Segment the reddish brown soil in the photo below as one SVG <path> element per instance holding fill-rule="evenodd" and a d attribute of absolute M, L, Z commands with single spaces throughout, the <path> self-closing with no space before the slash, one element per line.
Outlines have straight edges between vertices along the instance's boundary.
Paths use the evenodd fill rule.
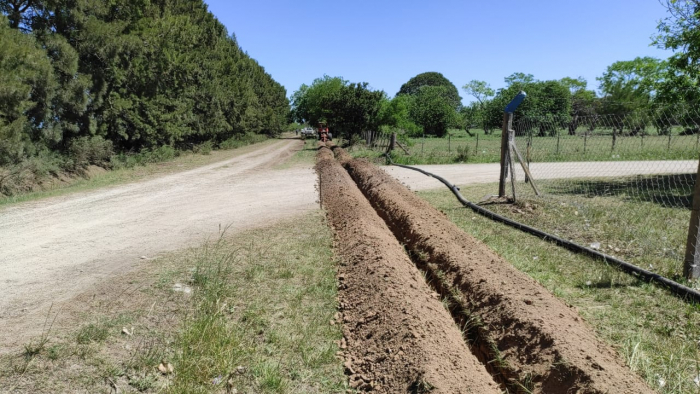
<path fill-rule="evenodd" d="M 475 330 L 482 344 L 474 351 L 493 360 L 499 356 L 503 362 L 491 363 L 510 388 L 514 381 L 537 393 L 652 393 L 651 389 L 625 365 L 613 349 L 596 338 L 593 329 L 582 320 L 574 309 L 570 308 L 529 277 L 517 270 L 489 248 L 451 223 L 443 214 L 419 198 L 380 169 L 364 161 L 351 160 L 338 148 L 337 154 L 355 181 L 397 237 L 415 256 L 423 256 L 427 266 L 452 290 L 457 290 L 463 306 L 469 309 L 472 318 L 482 322 Z"/>
<path fill-rule="evenodd" d="M 351 386 L 360 390 L 387 393 L 500 393 L 499 387 L 478 360 L 471 354 L 453 320 L 391 232 L 329 150 L 324 147 L 319 150 L 316 167 L 319 177 L 322 205 L 335 232 L 336 250 L 342 261 L 339 271 L 339 296 L 344 336 L 341 346 L 344 351 L 346 371 L 350 376 Z"/>

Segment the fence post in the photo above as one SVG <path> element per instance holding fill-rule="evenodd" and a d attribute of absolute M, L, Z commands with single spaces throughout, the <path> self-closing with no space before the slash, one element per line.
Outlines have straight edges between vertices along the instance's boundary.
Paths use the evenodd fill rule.
<path fill-rule="evenodd" d="M 448 133 L 448 153 L 452 152 L 451 151 L 451 133 Z"/>
<path fill-rule="evenodd" d="M 395 148 L 396 142 L 396 133 L 392 133 L 390 137 L 389 145 L 387 151 L 387 153 L 391 153 Z"/>
<path fill-rule="evenodd" d="M 556 155 L 559 155 L 560 151 L 560 134 L 558 128 L 556 132 L 557 134 L 557 140 L 556 151 Z"/>
<path fill-rule="evenodd" d="M 671 141 L 672 134 L 671 130 L 669 130 L 668 139 L 668 143 L 667 150 L 670 151 Z"/>
<path fill-rule="evenodd" d="M 700 208 L 700 161 L 696 175 L 696 179 L 693 193 L 691 217 L 690 222 L 686 247 L 683 272 L 685 277 L 690 280 L 700 278 L 700 218 L 699 214 Z"/>
<path fill-rule="evenodd" d="M 504 113 L 502 129 L 501 148 L 500 166 L 499 189 L 499 197 L 505 197 L 506 189 L 506 180 L 508 172 L 508 160 L 509 156 L 508 135 L 509 126 L 512 121 L 513 113 L 508 113 Z"/>
<path fill-rule="evenodd" d="M 501 143 L 500 171 L 499 184 L 499 197 L 505 197 L 506 183 L 506 178 L 508 174 L 508 168 L 511 163 L 509 139 L 509 131 L 512 125 L 513 115 L 518 106 L 522 103 L 526 96 L 526 92 L 522 91 L 505 107 L 504 112 Z"/>
<path fill-rule="evenodd" d="M 423 155 L 424 151 L 425 134 L 423 133 L 422 137 L 421 148 L 421 155 Z"/>
<path fill-rule="evenodd" d="M 476 143 L 475 154 L 478 154 L 479 146 L 479 135 L 477 132 L 476 137 Z"/>
<path fill-rule="evenodd" d="M 584 145 L 583 154 L 586 155 L 587 145 L 587 135 L 589 134 L 585 133 L 584 134 Z"/>
<path fill-rule="evenodd" d="M 613 128 L 612 142 L 612 146 L 611 150 L 612 152 L 615 148 L 617 135 L 616 137 L 616 130 L 617 129 Z"/>

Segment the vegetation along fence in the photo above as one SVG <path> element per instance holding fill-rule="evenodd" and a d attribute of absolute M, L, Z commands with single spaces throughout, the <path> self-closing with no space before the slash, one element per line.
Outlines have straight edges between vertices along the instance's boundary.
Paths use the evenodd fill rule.
<path fill-rule="evenodd" d="M 688 246 L 689 226 L 698 167 L 700 117 L 696 109 L 650 111 L 644 114 L 582 116 L 559 120 L 555 117 L 524 117 L 513 122 L 511 131 L 515 149 L 507 153 L 514 159 L 508 192 L 518 201 L 515 213 L 525 221 L 544 228 L 573 241 L 634 263 L 643 268 L 670 278 L 695 277 L 693 259 L 685 266 L 679 262 L 685 258 L 687 246 L 693 251 L 696 240 L 694 235 Z M 690 233 L 697 235 L 698 229 L 696 220 Z M 524 172 L 527 167 L 531 171 L 530 176 Z M 516 163 L 523 160 L 525 167 Z"/>
<path fill-rule="evenodd" d="M 520 117 L 503 126 L 511 130 L 512 148 L 503 153 L 513 161 L 506 165 L 506 193 L 517 200 L 515 205 L 492 204 L 488 208 L 495 212 L 560 237 L 629 262 L 649 271 L 678 281 L 684 278 L 697 278 L 700 254 L 695 251 L 699 229 L 697 218 L 691 219 L 696 181 L 700 148 L 700 114 L 697 109 L 677 108 L 673 110 L 648 111 L 644 114 L 613 114 L 558 118 L 550 116 Z M 454 137 L 459 132 L 453 129 L 452 134 L 441 138 L 419 138 L 397 143 L 392 155 L 397 164 L 422 164 L 454 162 L 499 162 L 501 149 L 501 136 L 497 134 L 483 135 L 472 131 L 472 136 Z M 386 151 L 391 143 L 390 134 L 367 132 L 362 137 L 372 149 Z M 481 149 L 475 149 L 479 134 Z M 464 154 L 456 160 L 460 148 Z M 700 206 L 700 197 L 695 202 Z"/>

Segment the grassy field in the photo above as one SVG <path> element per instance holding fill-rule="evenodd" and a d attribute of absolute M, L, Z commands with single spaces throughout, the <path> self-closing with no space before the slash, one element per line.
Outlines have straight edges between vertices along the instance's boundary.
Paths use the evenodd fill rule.
<path fill-rule="evenodd" d="M 272 227 L 236 234 L 226 235 L 201 247 L 169 255 L 150 262 L 150 272 L 135 277 L 155 279 L 121 295 L 124 301 L 119 308 L 103 307 L 82 317 L 80 327 L 64 333 L 53 331 L 27 344 L 21 354 L 0 357 L 0 391 L 43 393 L 65 392 L 118 393 L 232 393 L 234 389 L 241 393 L 345 393 L 348 388 L 341 361 L 335 357 L 342 334 L 339 326 L 330 324 L 336 313 L 336 262 L 332 255 L 332 237 L 321 212 L 318 211 Z"/>
<path fill-rule="evenodd" d="M 534 237 L 484 218 L 461 206 L 450 192 L 445 190 L 418 193 L 432 204 L 446 213 L 453 222 L 491 247 L 520 270 L 528 274 L 570 305 L 574 306 L 605 340 L 617 348 L 629 365 L 660 393 L 699 393 L 700 355 L 700 306 L 688 304 L 657 285 L 642 282 L 600 261 L 576 254 Z M 686 208 L 664 208 L 652 202 L 629 204 L 619 197 L 595 197 L 588 207 L 576 206 L 549 199 L 522 200 L 516 205 L 490 205 L 488 209 L 567 238 L 581 238 L 600 242 L 604 251 L 647 267 L 651 264 L 657 272 L 680 279 L 678 275 L 682 264 L 671 245 L 677 245 L 687 230 L 688 212 Z M 479 201 L 484 195 L 493 194 L 495 185 L 463 187 L 462 193 L 468 200 Z M 592 218 L 585 233 L 581 233 L 581 224 Z M 640 238 L 638 234 L 642 226 L 647 227 L 646 236 Z M 618 215 L 607 215 L 614 210 Z"/>
<path fill-rule="evenodd" d="M 529 155 L 531 162 L 601 161 L 650 160 L 690 160 L 698 158 L 698 135 L 680 135 L 677 131 L 669 137 L 652 134 L 644 136 L 617 136 L 613 147 L 612 131 L 597 131 L 596 135 L 588 136 L 581 135 L 573 136 L 563 133 L 558 137 L 533 137 L 529 139 L 525 136 L 516 136 L 516 143 L 525 158 L 528 154 L 528 140 L 531 141 Z M 501 131 L 486 135 L 483 130 L 470 130 L 473 136 L 469 136 L 464 130 L 451 129 L 448 136 L 441 138 L 430 137 L 409 139 L 407 143 L 410 154 L 406 154 L 403 150 L 397 148 L 392 155 L 394 161 L 399 164 L 439 164 L 462 163 L 497 163 L 500 159 Z M 361 157 L 379 158 L 379 147 L 375 151 L 357 148 L 354 154 Z"/>

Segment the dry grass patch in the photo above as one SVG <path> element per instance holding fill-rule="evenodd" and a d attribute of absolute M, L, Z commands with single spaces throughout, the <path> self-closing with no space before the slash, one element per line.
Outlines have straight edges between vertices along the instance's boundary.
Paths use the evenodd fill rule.
<path fill-rule="evenodd" d="M 340 360 L 336 358 L 337 343 L 342 337 L 339 327 L 330 324 L 337 310 L 336 287 L 336 263 L 332 255 L 331 234 L 320 211 L 269 228 L 227 235 L 205 245 L 151 261 L 157 272 L 148 284 L 141 284 L 127 295 L 131 301 L 96 309 L 84 316 L 79 327 L 65 333 L 49 332 L 45 340 L 38 338 L 15 355 L 0 357 L 0 391 L 43 393 L 69 392 L 112 393 L 146 392 L 191 393 L 255 393 L 345 393 L 347 383 Z"/>

